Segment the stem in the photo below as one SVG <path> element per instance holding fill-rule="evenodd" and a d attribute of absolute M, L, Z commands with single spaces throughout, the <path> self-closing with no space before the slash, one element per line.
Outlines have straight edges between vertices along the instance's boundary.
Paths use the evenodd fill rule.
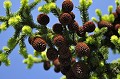
<path fill-rule="evenodd" d="M 85 9 L 84 5 L 82 10 L 80 10 L 81 16 L 82 21 L 83 25 L 88 21 L 89 21 L 89 17 L 88 14 L 89 16 L 87 9 Z"/>
<path fill-rule="evenodd" d="M 10 8 L 6 8 L 6 16 L 10 17 Z"/>
<path fill-rule="evenodd" d="M 44 62 L 44 60 L 39 58 L 34 58 L 34 63 L 39 63 Z"/>

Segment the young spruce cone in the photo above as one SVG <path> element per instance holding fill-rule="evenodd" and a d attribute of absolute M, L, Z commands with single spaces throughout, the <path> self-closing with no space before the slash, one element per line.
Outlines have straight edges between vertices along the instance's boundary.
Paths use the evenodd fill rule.
<path fill-rule="evenodd" d="M 63 30 L 62 24 L 58 23 L 57 23 L 55 24 L 54 24 L 52 28 L 55 33 L 57 34 L 61 34 Z"/>
<path fill-rule="evenodd" d="M 69 47 L 65 46 L 62 46 L 62 47 L 58 49 L 59 57 L 64 58 L 71 58 L 72 56 L 71 51 L 70 53 Z"/>
<path fill-rule="evenodd" d="M 49 48 L 46 53 L 48 59 L 50 60 L 54 60 L 58 58 L 58 51 L 54 48 Z"/>
<path fill-rule="evenodd" d="M 73 5 L 72 1 L 67 0 L 63 2 L 62 5 L 62 11 L 65 12 L 71 12 L 73 10 L 74 4 Z"/>
<path fill-rule="evenodd" d="M 34 39 L 33 35 L 32 37 L 31 35 L 29 38 L 28 36 L 28 41 L 30 45 L 33 43 Z"/>
<path fill-rule="evenodd" d="M 33 42 L 32 43 L 33 48 L 37 51 L 40 52 L 44 51 L 46 48 L 46 44 L 45 40 L 44 40 L 40 37 L 35 37 Z"/>
<path fill-rule="evenodd" d="M 85 31 L 83 28 L 84 27 L 79 27 L 79 28 L 76 33 L 77 33 L 78 36 L 83 37 L 84 37 L 86 32 Z"/>
<path fill-rule="evenodd" d="M 79 28 L 79 24 L 75 21 L 71 22 L 73 23 L 68 24 L 68 29 L 71 31 L 77 31 Z"/>
<path fill-rule="evenodd" d="M 90 49 L 84 42 L 81 42 L 77 43 L 77 44 L 75 48 L 75 52 L 76 51 L 78 57 L 82 57 L 85 56 L 89 57 L 90 53 Z"/>
<path fill-rule="evenodd" d="M 50 19 L 48 16 L 49 15 L 43 14 L 39 14 L 37 18 L 37 22 L 42 25 L 47 25 L 49 23 Z"/>
<path fill-rule="evenodd" d="M 69 79 L 78 79 L 75 75 L 72 70 L 72 67 L 66 74 L 66 78 Z"/>
<path fill-rule="evenodd" d="M 93 32 L 95 29 L 95 24 L 91 21 L 86 22 L 83 26 L 84 30 L 87 32 Z"/>
<path fill-rule="evenodd" d="M 54 69 L 55 72 L 58 73 L 60 72 L 60 66 L 55 66 Z"/>
<path fill-rule="evenodd" d="M 58 47 L 63 47 L 61 46 L 65 45 L 66 42 L 64 37 L 61 35 L 60 34 L 56 35 L 53 39 L 54 46 L 55 45 Z"/>
<path fill-rule="evenodd" d="M 51 66 L 50 65 L 50 61 L 44 61 L 43 66 L 45 70 L 49 70 Z"/>
<path fill-rule="evenodd" d="M 67 73 L 71 68 L 70 64 L 69 66 L 60 66 L 60 70 L 63 75 L 66 75 Z"/>
<path fill-rule="evenodd" d="M 84 77 L 88 76 L 88 70 L 89 70 L 86 64 L 82 62 L 77 62 L 72 66 L 72 70 L 74 74 L 77 78 L 83 79 L 87 79 Z"/>
<path fill-rule="evenodd" d="M 113 29 L 113 26 L 110 22 L 106 21 L 100 21 L 98 24 L 98 26 L 99 28 L 106 27 L 109 29 Z"/>
<path fill-rule="evenodd" d="M 72 20 L 72 16 L 68 13 L 63 13 L 59 16 L 59 20 L 62 25 L 66 25 L 70 24 Z"/>
<path fill-rule="evenodd" d="M 71 59 L 69 58 L 63 58 L 59 56 L 59 61 L 61 66 L 67 66 L 71 65 Z"/>

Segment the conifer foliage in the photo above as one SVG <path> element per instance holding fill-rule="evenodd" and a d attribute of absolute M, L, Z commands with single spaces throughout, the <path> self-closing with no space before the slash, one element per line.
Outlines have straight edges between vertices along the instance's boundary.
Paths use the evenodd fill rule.
<path fill-rule="evenodd" d="M 38 8 L 39 13 L 37 17 L 36 16 L 37 23 L 34 23 L 33 18 L 33 14 L 32 16 L 31 12 L 34 8 L 38 4 L 43 1 L 39 0 L 35 0 L 31 3 L 30 4 L 28 0 L 21 0 L 21 5 L 20 9 L 16 12 L 15 13 L 11 13 L 11 8 L 12 4 L 11 1 L 7 0 L 5 1 L 4 2 L 4 7 L 6 11 L 6 16 L 1 16 L 0 14 L 0 22 L 2 23 L 0 26 L 0 33 L 4 31 L 9 27 L 13 27 L 15 31 L 13 36 L 8 40 L 7 45 L 7 46 L 2 47 L 4 48 L 0 50 L 0 65 L 4 64 L 9 67 L 10 63 L 9 56 L 17 45 L 19 46 L 19 54 L 23 56 L 24 58 L 23 62 L 27 65 L 27 68 L 32 68 L 32 66 L 36 63 L 43 63 L 43 68 L 44 70 L 48 70 L 52 67 L 54 67 L 54 72 L 55 70 L 56 74 L 60 72 L 64 75 L 61 79 L 120 79 L 120 59 L 114 60 L 113 62 L 109 63 L 107 61 L 109 54 L 109 47 L 116 54 L 116 50 L 120 55 L 120 2 L 119 0 L 115 0 L 116 8 L 115 12 L 114 10 L 113 12 L 113 6 L 109 6 L 108 9 L 109 14 L 103 15 L 102 16 L 102 12 L 100 9 L 96 9 L 95 12 L 99 19 L 98 20 L 94 17 L 91 18 L 93 19 L 89 19 L 89 15 L 88 10 L 89 8 L 92 4 L 92 0 L 79 0 L 79 6 L 76 7 L 80 12 L 80 16 L 82 20 L 82 25 L 79 25 L 78 21 L 75 18 L 77 14 L 72 11 L 76 8 L 72 0 L 64 0 L 61 6 L 61 8 L 58 7 L 56 3 L 57 0 L 42 0 L 46 2 L 46 3 Z M 52 28 L 49 28 L 48 25 L 52 19 L 52 18 L 49 17 L 48 13 L 51 13 L 58 18 L 58 22 L 53 24 Z M 26 47 L 25 39 L 28 39 L 29 44 L 33 47 L 34 51 L 33 55 L 29 54 Z M 33 32 L 33 29 L 37 30 L 37 32 Z"/>

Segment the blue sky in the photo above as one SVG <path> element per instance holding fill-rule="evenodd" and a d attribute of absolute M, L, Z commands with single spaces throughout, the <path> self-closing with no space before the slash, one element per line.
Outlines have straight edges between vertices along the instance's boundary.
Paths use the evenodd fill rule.
<path fill-rule="evenodd" d="M 11 65 L 8 67 L 7 67 L 3 64 L 0 68 L 0 79 L 9 79 L 7 78 L 12 79 L 58 79 L 63 75 L 60 73 L 55 73 L 52 67 L 49 71 L 45 71 L 43 68 L 43 64 L 36 64 L 30 69 L 26 69 L 26 65 L 22 63 L 23 59 L 23 58 L 20 54 L 19 56 L 18 50 L 19 50 L 18 46 L 17 46 L 10 55 L 9 57 L 11 61 Z M 101 9 L 103 14 L 107 14 L 108 12 L 108 7 L 109 5 L 113 5 L 114 9 L 114 12 L 116 7 L 114 1 L 115 0 L 93 0 L 93 4 L 89 9 L 89 14 L 91 19 L 92 16 L 97 17 L 95 13 L 95 9 Z M 0 35 L 0 48 L 1 50 L 3 46 L 7 45 L 7 40 L 13 35 L 14 31 L 12 27 L 11 27 L 7 29 L 7 31 L 2 32 Z M 18 10 L 20 5 L 20 0 L 11 0 L 12 2 L 12 9 L 11 7 L 12 12 L 14 12 Z M 32 12 L 33 17 L 35 22 L 37 22 L 36 19 L 36 18 L 39 13 L 37 9 L 39 6 L 44 4 L 44 2 L 42 3 L 40 3 Z M 82 24 L 81 22 L 79 10 L 76 8 L 75 7 L 73 11 L 76 15 L 76 18 L 75 18 L 81 26 Z M 49 24 L 48 25 L 50 28 L 54 23 L 58 22 L 58 18 L 57 20 L 50 12 L 49 17 L 53 19 L 51 19 Z M 5 0 L 0 0 L 0 16 L 3 15 L 5 15 L 5 9 L 3 7 L 3 1 Z M 120 57 L 120 55 L 113 55 L 111 51 L 110 50 L 109 62 L 116 58 Z M 27 48 L 29 53 L 33 54 L 33 49 L 28 43 L 26 39 Z M 58 0 L 57 3 L 57 4 L 61 9 L 61 5 L 63 1 L 63 0 Z M 74 5 L 77 6 L 79 5 L 79 0 L 73 0 Z M 29 0 L 31 2 L 35 0 Z"/>

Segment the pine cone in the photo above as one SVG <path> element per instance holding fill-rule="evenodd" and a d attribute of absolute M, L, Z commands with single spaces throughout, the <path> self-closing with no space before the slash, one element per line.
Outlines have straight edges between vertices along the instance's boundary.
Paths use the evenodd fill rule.
<path fill-rule="evenodd" d="M 65 46 L 62 46 L 62 47 L 58 49 L 58 52 L 61 58 L 71 58 L 72 56 L 71 51 L 70 53 L 69 47 Z"/>
<path fill-rule="evenodd" d="M 35 38 L 32 44 L 33 47 L 36 51 L 41 52 L 45 50 L 46 48 L 46 42 L 40 37 L 35 37 Z"/>
<path fill-rule="evenodd" d="M 112 24 L 110 22 L 106 21 L 100 21 L 98 24 L 98 26 L 99 28 L 106 27 L 109 29 L 113 29 L 114 28 Z"/>
<path fill-rule="evenodd" d="M 47 25 L 49 23 L 50 19 L 48 16 L 49 15 L 43 14 L 39 14 L 37 18 L 37 22 L 42 25 Z"/>
<path fill-rule="evenodd" d="M 83 26 L 84 30 L 87 32 L 93 32 L 95 29 L 95 24 L 91 21 L 86 22 Z"/>
<path fill-rule="evenodd" d="M 53 39 L 54 46 L 55 45 L 58 47 L 63 47 L 61 46 L 65 45 L 66 42 L 64 37 L 61 35 L 60 34 L 56 35 Z"/>
<path fill-rule="evenodd" d="M 50 61 L 44 61 L 43 66 L 45 70 L 49 70 L 51 66 L 50 65 Z"/>
<path fill-rule="evenodd" d="M 61 72 L 60 71 L 60 65 L 59 67 L 57 66 L 58 67 L 54 67 L 54 71 L 57 73 Z"/>
<path fill-rule="evenodd" d="M 72 70 L 76 77 L 82 79 L 82 78 L 87 79 L 85 77 L 89 75 L 87 75 L 88 73 L 88 68 L 86 64 L 82 62 L 77 62 L 72 66 Z"/>
<path fill-rule="evenodd" d="M 58 51 L 54 48 L 49 48 L 46 53 L 48 59 L 51 60 L 56 60 L 54 59 L 58 58 Z"/>
<path fill-rule="evenodd" d="M 71 23 L 72 19 L 71 15 L 68 13 L 64 13 L 60 15 L 59 20 L 62 25 L 67 25 Z"/>
<path fill-rule="evenodd" d="M 66 78 L 69 79 L 78 79 L 75 75 L 72 70 L 72 67 L 66 74 Z"/>
<path fill-rule="evenodd" d="M 57 23 L 55 24 L 54 24 L 52 28 L 55 33 L 57 34 L 61 34 L 63 30 L 62 24 L 58 23 Z"/>
<path fill-rule="evenodd" d="M 63 58 L 59 56 L 59 59 L 58 57 L 60 64 L 60 65 L 65 66 L 71 65 L 71 59 L 69 58 Z"/>
<path fill-rule="evenodd" d="M 74 6 L 72 2 L 73 1 L 67 1 L 69 0 L 65 1 L 62 3 L 62 11 L 65 12 L 71 12 L 72 11 Z"/>
<path fill-rule="evenodd" d="M 71 22 L 73 23 L 68 24 L 68 29 L 71 31 L 77 31 L 79 28 L 79 24 L 75 21 Z"/>
<path fill-rule="evenodd" d="M 83 37 L 84 37 L 86 32 L 84 31 L 83 27 L 79 27 L 79 28 L 76 33 L 77 33 L 78 36 Z"/>
<path fill-rule="evenodd" d="M 60 66 L 60 70 L 63 75 L 66 75 L 67 73 L 71 68 L 70 64 L 69 66 Z"/>
<path fill-rule="evenodd" d="M 76 54 L 77 52 L 78 57 L 86 56 L 89 57 L 90 53 L 90 49 L 84 42 L 81 42 L 77 43 L 77 44 L 75 48 Z"/>
<path fill-rule="evenodd" d="M 31 35 L 29 38 L 28 36 L 28 41 L 30 45 L 33 43 L 34 39 L 33 35 L 32 37 Z"/>

